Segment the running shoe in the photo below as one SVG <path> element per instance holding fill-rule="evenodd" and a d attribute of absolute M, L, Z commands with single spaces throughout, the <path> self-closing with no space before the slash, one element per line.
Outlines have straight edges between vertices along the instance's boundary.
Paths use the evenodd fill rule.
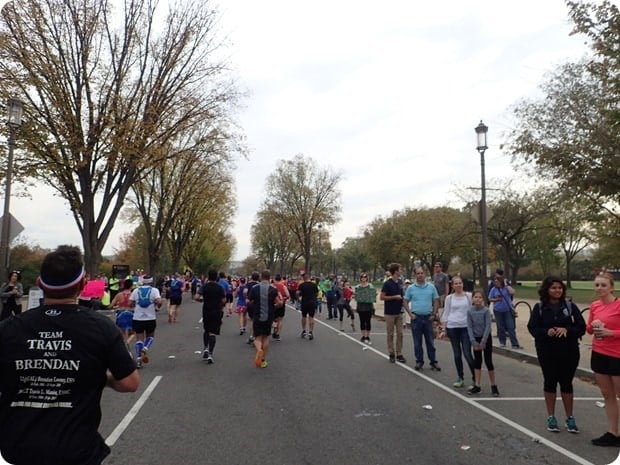
<path fill-rule="evenodd" d="M 211 354 L 210 353 L 206 360 L 207 364 L 213 364 L 214 362 L 214 360 Z"/>
<path fill-rule="evenodd" d="M 469 395 L 475 395 L 480 393 L 481 392 L 481 388 L 478 386 L 473 386 L 468 392 Z"/>
<path fill-rule="evenodd" d="M 398 361 L 400 363 L 406 363 L 406 360 L 402 354 L 401 355 L 397 355 L 396 357 L 396 361 Z"/>
<path fill-rule="evenodd" d="M 279 334 L 278 334 L 273 337 L 274 341 L 279 342 L 281 341 L 281 338 Z"/>
<path fill-rule="evenodd" d="M 464 387 L 464 381 L 462 378 L 458 378 L 456 382 L 453 383 L 453 387 L 456 388 L 460 388 Z"/>
<path fill-rule="evenodd" d="M 579 430 L 576 424 L 576 420 L 573 416 L 569 416 L 566 421 L 566 428 L 569 433 L 573 433 L 575 434 L 579 433 Z"/>
<path fill-rule="evenodd" d="M 611 447 L 616 447 L 620 446 L 620 438 L 609 432 L 607 432 L 600 437 L 591 440 L 592 444 L 596 446 Z"/>
<path fill-rule="evenodd" d="M 492 396 L 495 397 L 499 397 L 500 394 L 498 389 L 497 385 L 493 385 L 491 386 Z"/>
<path fill-rule="evenodd" d="M 266 368 L 268 366 L 268 362 L 264 360 L 260 363 L 260 368 Z"/>
<path fill-rule="evenodd" d="M 168 317 L 168 323 L 171 324 L 172 322 L 172 317 L 170 314 Z"/>
<path fill-rule="evenodd" d="M 301 335 L 301 336 L 299 337 L 304 338 L 308 335 L 307 334 L 306 330 L 302 330 Z"/>
<path fill-rule="evenodd" d="M 313 332 L 310 331 L 308 334 L 308 338 L 309 340 L 313 340 L 314 339 Z"/>
<path fill-rule="evenodd" d="M 547 430 L 551 432 L 560 432 L 560 430 L 556 417 L 552 415 L 548 417 L 547 422 Z"/>
<path fill-rule="evenodd" d="M 431 370 L 436 371 L 441 371 L 441 369 L 438 364 L 439 363 L 435 362 L 430 364 L 431 368 Z"/>
<path fill-rule="evenodd" d="M 395 363 L 396 362 L 396 358 L 395 354 L 389 354 L 389 360 L 391 363 Z"/>
<path fill-rule="evenodd" d="M 206 347 L 203 351 L 202 355 L 202 359 L 206 361 L 209 357 L 210 356 L 209 352 L 207 348 Z"/>
<path fill-rule="evenodd" d="M 417 362 L 414 367 L 414 370 L 419 371 L 422 369 L 423 365 L 423 363 L 419 362 Z"/>
<path fill-rule="evenodd" d="M 261 364 L 263 361 L 264 353 L 263 349 L 259 349 L 256 353 L 255 359 L 254 361 L 255 365 L 257 368 L 261 366 Z"/>
<path fill-rule="evenodd" d="M 142 362 L 140 358 L 139 357 L 136 361 L 136 368 L 140 369 L 140 368 L 144 367 L 143 366 Z"/>
<path fill-rule="evenodd" d="M 149 363 L 149 359 L 148 354 L 147 355 L 148 349 L 145 347 L 143 347 L 141 353 L 141 358 L 143 363 L 145 364 Z"/>

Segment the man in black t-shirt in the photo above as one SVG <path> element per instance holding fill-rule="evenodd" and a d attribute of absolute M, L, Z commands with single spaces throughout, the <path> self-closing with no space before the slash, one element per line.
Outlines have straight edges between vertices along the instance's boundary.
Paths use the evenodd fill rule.
<path fill-rule="evenodd" d="M 139 385 L 139 375 L 118 329 L 110 318 L 88 308 L 80 307 L 75 303 L 85 283 L 85 274 L 80 251 L 77 247 L 61 246 L 44 258 L 37 284 L 44 291 L 44 304 L 0 323 L 0 440 L 0 450 L 5 460 L 16 465 L 44 464 L 49 465 L 99 465 L 111 451 L 98 432 L 101 416 L 100 401 L 103 389 L 107 386 L 119 392 L 135 392 Z"/>
<path fill-rule="evenodd" d="M 299 286 L 297 290 L 297 296 L 301 298 L 301 310 L 302 316 L 301 320 L 302 330 L 301 337 L 304 338 L 307 336 L 309 340 L 313 340 L 314 316 L 317 306 L 317 299 L 319 290 L 316 284 L 310 280 L 310 277 L 306 272 L 303 276 L 303 281 Z M 307 322 L 309 333 L 306 332 L 306 326 Z"/>
<path fill-rule="evenodd" d="M 201 288 L 199 294 L 199 300 L 203 301 L 202 315 L 204 332 L 203 335 L 204 348 L 202 358 L 209 364 L 213 364 L 213 353 L 216 342 L 216 335 L 219 335 L 223 316 L 223 308 L 226 303 L 226 295 L 222 286 L 217 282 L 218 278 L 218 274 L 216 270 L 210 270 L 208 273 L 208 280 Z"/>

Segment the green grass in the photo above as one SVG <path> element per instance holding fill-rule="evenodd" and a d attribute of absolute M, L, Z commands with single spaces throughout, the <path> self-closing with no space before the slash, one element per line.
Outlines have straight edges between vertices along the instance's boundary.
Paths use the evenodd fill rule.
<path fill-rule="evenodd" d="M 589 307 L 592 301 L 597 300 L 593 290 L 593 281 L 574 281 L 572 284 L 572 288 L 567 290 L 567 295 L 581 308 Z M 540 282 L 528 281 L 521 282 L 521 286 L 513 286 L 516 292 L 515 296 L 515 300 L 526 299 L 530 299 L 539 300 L 538 289 L 540 285 Z"/>

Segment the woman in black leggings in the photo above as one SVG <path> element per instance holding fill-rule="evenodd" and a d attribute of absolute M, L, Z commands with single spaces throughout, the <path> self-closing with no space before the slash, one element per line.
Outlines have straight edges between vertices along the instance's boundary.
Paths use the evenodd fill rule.
<path fill-rule="evenodd" d="M 371 319 L 373 315 L 374 305 L 376 301 L 376 290 L 369 281 L 368 274 L 363 272 L 360 276 L 360 284 L 355 287 L 354 297 L 357 303 L 357 307 L 356 310 L 358 314 L 360 322 L 360 328 L 362 336 L 360 340 L 364 343 L 370 344 Z"/>
<path fill-rule="evenodd" d="M 577 306 L 573 303 L 566 300 L 566 286 L 560 278 L 548 275 L 543 281 L 539 290 L 540 302 L 533 307 L 528 324 L 528 330 L 535 339 L 536 351 L 543 374 L 544 384 L 544 395 L 547 412 L 547 430 L 553 432 L 560 431 L 555 415 L 556 391 L 559 383 L 561 396 L 566 416 L 565 424 L 568 432 L 579 433 L 573 414 L 573 380 L 580 356 L 579 345 L 579 338 L 584 335 L 586 328 L 585 322 Z"/>

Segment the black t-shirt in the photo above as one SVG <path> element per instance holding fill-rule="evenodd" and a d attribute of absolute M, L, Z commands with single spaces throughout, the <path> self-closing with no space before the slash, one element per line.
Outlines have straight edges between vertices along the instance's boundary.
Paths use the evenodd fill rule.
<path fill-rule="evenodd" d="M 0 449 L 6 461 L 16 464 L 76 465 L 101 461 L 110 451 L 97 431 L 101 420 L 100 399 L 106 383 L 106 371 L 109 370 L 116 379 L 125 378 L 135 370 L 135 364 L 129 355 L 121 334 L 111 319 L 90 309 L 81 308 L 76 305 L 40 306 L 0 323 L 0 440 Z"/>
<path fill-rule="evenodd" d="M 211 312 L 220 311 L 224 305 L 222 300 L 226 298 L 225 292 L 222 286 L 216 282 L 208 281 L 201 287 L 200 293 L 203 298 L 203 312 Z"/>
<path fill-rule="evenodd" d="M 317 286 L 314 282 L 310 281 L 304 281 L 299 285 L 298 290 L 301 298 L 301 302 L 302 306 L 317 306 L 317 298 L 319 290 Z"/>

